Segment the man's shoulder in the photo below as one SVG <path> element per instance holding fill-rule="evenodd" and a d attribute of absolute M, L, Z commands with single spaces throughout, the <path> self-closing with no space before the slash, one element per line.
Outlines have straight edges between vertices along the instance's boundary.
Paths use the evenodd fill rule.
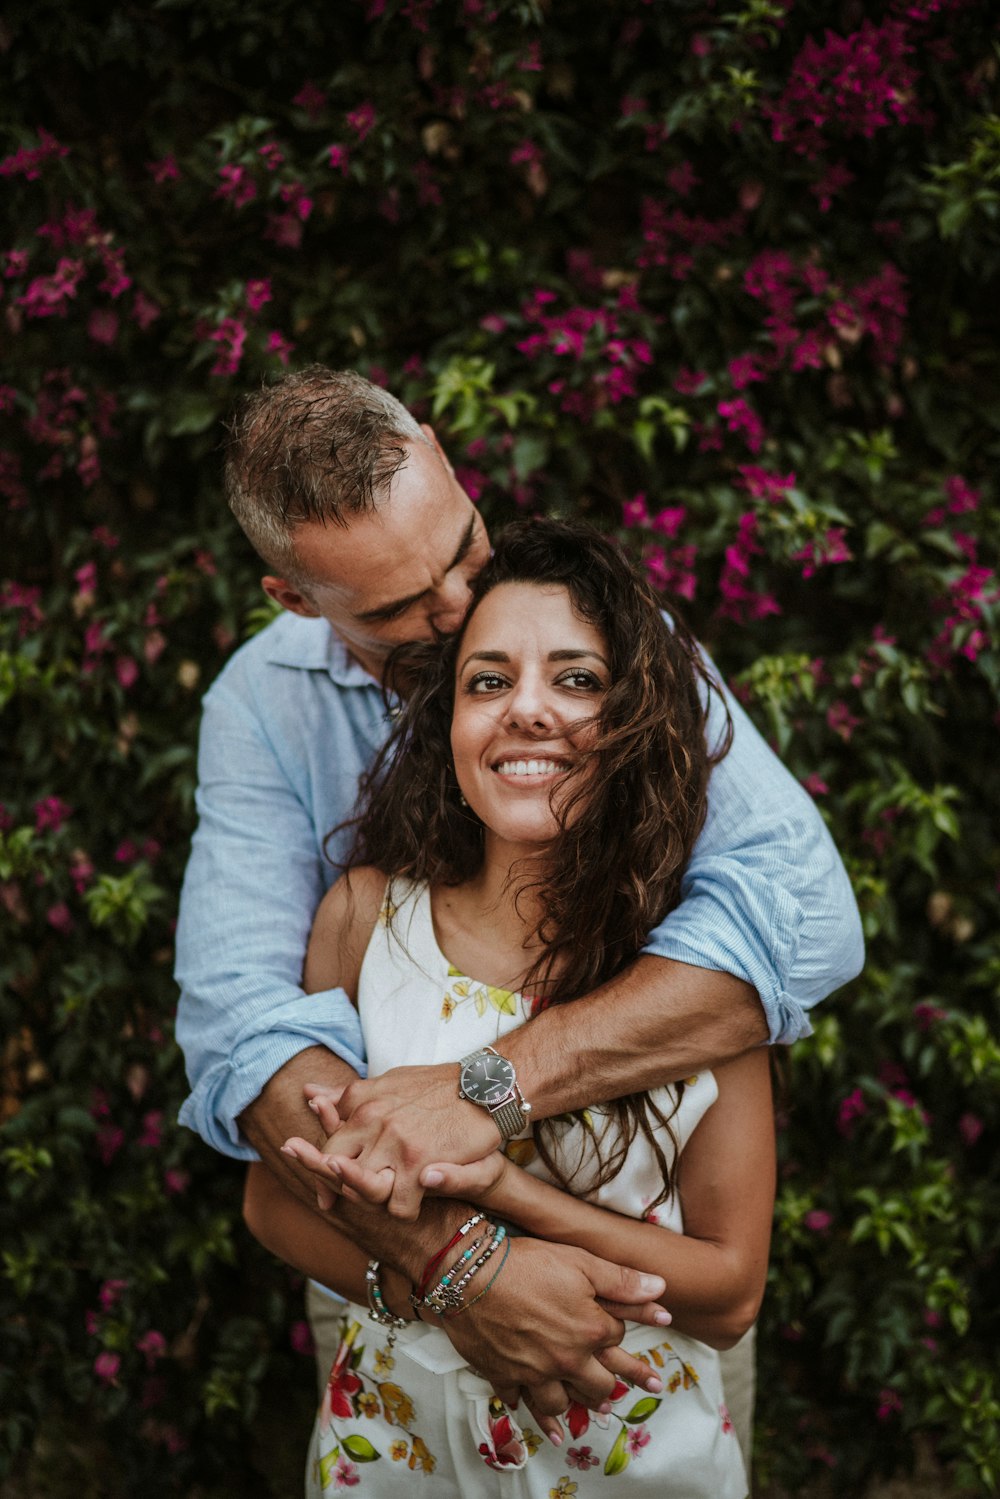
<path fill-rule="evenodd" d="M 236 650 L 210 688 L 211 693 L 222 686 L 237 690 L 251 689 L 268 677 L 273 669 L 314 670 L 329 670 L 337 642 L 329 625 L 323 618 L 306 618 L 284 611 Z"/>

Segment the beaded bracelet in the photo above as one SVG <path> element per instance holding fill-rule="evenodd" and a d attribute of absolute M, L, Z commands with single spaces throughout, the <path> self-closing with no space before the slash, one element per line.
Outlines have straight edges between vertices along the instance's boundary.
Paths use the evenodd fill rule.
<path fill-rule="evenodd" d="M 422 1305 L 440 1315 L 462 1306 L 462 1292 L 482 1267 L 501 1247 L 507 1236 L 506 1227 L 502 1225 L 497 1228 L 484 1249 L 468 1268 L 461 1275 L 458 1280 L 454 1280 L 454 1272 L 449 1272 L 436 1287 L 425 1296 Z"/>
<path fill-rule="evenodd" d="M 423 1298 L 432 1280 L 434 1274 L 450 1250 L 456 1246 L 475 1226 L 484 1221 L 484 1214 L 477 1211 L 459 1228 L 447 1244 L 427 1262 L 417 1287 L 415 1295 L 418 1300 Z"/>
<path fill-rule="evenodd" d="M 389 1329 L 388 1347 L 393 1347 L 396 1332 L 407 1325 L 406 1319 L 394 1315 L 386 1305 L 379 1281 L 380 1261 L 370 1260 L 365 1271 L 366 1286 L 369 1310 L 368 1315 L 370 1320 Z"/>
<path fill-rule="evenodd" d="M 511 1241 L 508 1236 L 500 1263 L 487 1283 L 471 1300 L 443 1315 L 443 1320 L 450 1320 L 466 1311 L 479 1300 L 483 1298 L 492 1287 L 503 1269 L 511 1247 Z"/>

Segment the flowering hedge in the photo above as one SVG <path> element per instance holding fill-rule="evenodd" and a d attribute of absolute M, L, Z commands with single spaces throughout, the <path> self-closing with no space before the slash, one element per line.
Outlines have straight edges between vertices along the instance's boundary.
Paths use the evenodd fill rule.
<path fill-rule="evenodd" d="M 184 1074 L 172 1037 L 171 927 L 190 828 L 199 694 L 236 643 L 265 620 L 253 561 L 219 502 L 219 423 L 237 394 L 293 362 L 352 365 L 387 383 L 443 434 L 469 491 L 496 524 L 518 508 L 588 514 L 639 551 L 652 578 L 676 595 L 782 756 L 819 801 L 853 873 L 870 944 L 865 976 L 818 1013 L 816 1035 L 788 1057 L 772 1282 L 763 1318 L 758 1448 L 761 1481 L 802 1493 L 819 1474 L 853 1495 L 871 1474 L 907 1468 L 917 1447 L 969 1492 L 995 1492 L 1000 1479 L 997 1277 L 1000 925 L 997 511 L 1000 165 L 995 8 L 986 0 L 786 0 L 575 0 L 351 0 L 323 8 L 273 0 L 170 0 L 155 7 L 109 5 L 93 20 L 48 0 L 14 0 L 4 20 L 2 299 L 0 707 L 7 750 L 0 773 L 2 1286 L 0 1468 L 48 1493 L 80 1492 L 91 1463 L 103 1495 L 266 1492 L 281 1436 L 260 1439 L 274 1391 L 298 1388 L 305 1410 L 311 1378 L 288 1276 L 250 1246 L 237 1220 L 240 1173 L 175 1125 Z"/>

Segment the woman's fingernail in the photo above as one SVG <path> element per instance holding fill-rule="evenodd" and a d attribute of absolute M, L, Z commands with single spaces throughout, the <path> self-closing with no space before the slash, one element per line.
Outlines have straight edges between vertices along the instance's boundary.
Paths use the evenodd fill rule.
<path fill-rule="evenodd" d="M 654 1315 L 654 1324 L 661 1326 L 666 1326 L 672 1324 L 672 1315 L 665 1309 L 660 1308 Z"/>
<path fill-rule="evenodd" d="M 311 1111 L 318 1114 L 319 1110 L 318 1100 L 312 1099 L 308 1101 L 308 1106 Z"/>
<path fill-rule="evenodd" d="M 649 1392 L 654 1394 L 662 1392 L 663 1387 L 662 1382 L 657 1375 L 650 1375 L 644 1382 L 644 1388 Z"/>
<path fill-rule="evenodd" d="M 561 1431 L 557 1429 L 551 1429 L 548 1433 L 549 1440 L 554 1446 L 558 1447 L 562 1445 L 563 1439 L 563 1435 Z"/>
<path fill-rule="evenodd" d="M 342 1169 L 335 1158 L 326 1158 L 326 1165 L 330 1172 L 338 1177 L 338 1178 L 342 1176 Z"/>
<path fill-rule="evenodd" d="M 299 1156 L 297 1151 L 289 1145 L 285 1144 L 280 1147 L 280 1152 L 294 1159 L 298 1160 Z"/>
<path fill-rule="evenodd" d="M 609 1401 L 604 1401 L 598 1409 L 598 1413 L 602 1415 L 609 1415 L 612 1411 L 612 1403 Z"/>
<path fill-rule="evenodd" d="M 665 1288 L 665 1282 L 661 1277 L 643 1274 L 639 1278 L 641 1293 L 654 1296 L 662 1293 Z"/>
<path fill-rule="evenodd" d="M 438 1170 L 428 1169 L 423 1173 L 423 1184 L 428 1187 L 435 1187 L 441 1184 L 444 1180 L 444 1173 Z"/>

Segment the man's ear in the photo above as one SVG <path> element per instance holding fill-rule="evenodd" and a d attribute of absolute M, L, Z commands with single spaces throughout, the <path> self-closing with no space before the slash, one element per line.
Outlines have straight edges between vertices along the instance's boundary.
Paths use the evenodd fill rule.
<path fill-rule="evenodd" d="M 450 475 L 454 476 L 454 471 L 452 466 L 433 429 L 429 424 L 421 423 L 420 426 L 422 431 L 441 459 Z"/>
<path fill-rule="evenodd" d="M 297 588 L 285 578 L 268 575 L 260 579 L 263 589 L 267 595 L 284 609 L 295 614 L 309 618 L 320 618 L 320 610 Z"/>

